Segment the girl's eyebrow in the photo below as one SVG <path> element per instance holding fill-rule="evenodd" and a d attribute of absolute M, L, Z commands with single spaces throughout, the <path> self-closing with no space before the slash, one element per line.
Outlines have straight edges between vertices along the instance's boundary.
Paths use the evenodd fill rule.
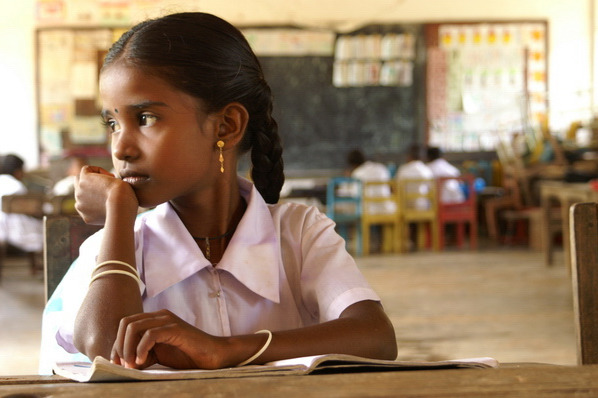
<path fill-rule="evenodd" d="M 136 110 L 145 109 L 151 107 L 167 107 L 169 106 L 165 103 L 160 101 L 144 101 L 136 104 L 128 105 L 125 107 L 129 110 Z M 104 118 L 111 114 L 113 112 L 107 109 L 103 109 L 101 112 L 101 116 Z M 115 114 L 120 112 L 116 109 L 114 109 Z"/>

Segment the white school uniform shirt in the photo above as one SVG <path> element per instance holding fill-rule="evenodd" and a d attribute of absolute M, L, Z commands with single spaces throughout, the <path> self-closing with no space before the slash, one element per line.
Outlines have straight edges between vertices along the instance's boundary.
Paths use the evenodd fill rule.
<path fill-rule="evenodd" d="M 26 251 L 34 252 L 41 251 L 43 246 L 43 225 L 41 220 L 34 217 L 22 214 L 3 213 L 0 208 L 0 241 L 9 243 L 14 246 Z M 0 174 L 0 197 L 7 195 L 19 195 L 27 193 L 27 187 L 20 181 L 9 174 Z"/>
<path fill-rule="evenodd" d="M 351 172 L 351 177 L 356 178 L 364 182 L 373 181 L 390 181 L 391 177 L 388 169 L 384 164 L 371 161 L 366 161 Z M 389 200 L 385 202 L 375 203 L 370 203 L 367 209 L 364 209 L 370 214 L 393 214 L 396 210 L 396 202 Z M 390 191 L 390 187 L 386 185 L 382 185 L 378 186 L 373 186 L 364 191 L 364 195 L 370 197 L 389 197 L 391 193 Z"/>
<path fill-rule="evenodd" d="M 55 195 L 70 195 L 74 194 L 74 189 L 76 180 L 76 176 L 71 176 L 69 175 L 56 182 L 52 189 L 52 193 Z"/>
<path fill-rule="evenodd" d="M 247 208 L 219 264 L 215 267 L 207 260 L 169 203 L 162 204 L 138 217 L 135 225 L 136 265 L 143 283 L 141 289 L 144 311 L 149 312 L 167 308 L 187 322 L 212 335 L 223 336 L 250 334 L 260 329 L 287 330 L 320 323 L 335 319 L 350 305 L 363 300 L 379 301 L 379 297 L 369 285 L 346 250 L 344 240 L 334 231 L 334 223 L 316 208 L 294 203 L 268 205 L 249 181 L 239 178 L 241 195 L 247 200 Z M 53 362 L 86 358 L 81 353 L 71 357 L 67 353 L 78 353 L 72 342 L 75 315 L 86 293 L 102 237 L 102 229 L 85 241 L 80 249 L 80 256 L 73 264 L 47 304 L 43 317 L 40 374 L 47 374 Z"/>
<path fill-rule="evenodd" d="M 432 180 L 434 176 L 431 170 L 425 163 L 420 160 L 413 160 L 402 165 L 398 168 L 396 176 L 397 180 L 414 179 L 427 179 Z M 429 190 L 429 185 L 425 182 L 420 184 L 408 184 L 407 189 L 411 192 L 418 192 L 425 195 Z M 418 197 L 413 205 L 418 209 L 424 210 L 430 208 L 430 203 L 428 199 Z"/>
<path fill-rule="evenodd" d="M 446 180 L 441 190 L 440 197 L 441 202 L 446 203 L 459 203 L 465 201 L 465 195 L 457 180 Z M 435 178 L 459 177 L 461 173 L 458 169 L 443 158 L 439 158 L 427 163 Z"/>

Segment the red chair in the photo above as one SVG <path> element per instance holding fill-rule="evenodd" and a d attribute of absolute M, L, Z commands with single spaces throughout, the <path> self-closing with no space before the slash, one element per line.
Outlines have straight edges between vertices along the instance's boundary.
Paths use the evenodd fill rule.
<path fill-rule="evenodd" d="M 437 178 L 438 206 L 439 249 L 443 249 L 446 244 L 446 225 L 455 223 L 456 227 L 457 246 L 462 247 L 464 243 L 465 233 L 465 226 L 469 223 L 469 240 L 471 249 L 477 249 L 478 222 L 476 193 L 474 187 L 474 178 L 471 174 L 458 177 Z M 455 203 L 442 203 L 441 198 L 442 191 L 448 180 L 455 180 L 451 184 L 455 181 L 465 188 L 466 196 L 466 201 Z"/>

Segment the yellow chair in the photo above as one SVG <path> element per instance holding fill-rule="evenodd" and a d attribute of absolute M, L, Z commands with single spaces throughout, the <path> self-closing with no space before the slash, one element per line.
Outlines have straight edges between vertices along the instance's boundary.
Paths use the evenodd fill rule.
<path fill-rule="evenodd" d="M 420 249 L 425 247 L 426 235 L 424 227 L 429 226 L 428 230 L 431 237 L 432 248 L 437 252 L 439 249 L 437 191 L 435 179 L 402 179 L 397 182 L 399 201 L 399 214 L 401 225 L 401 236 L 405 237 L 409 237 L 409 224 L 413 223 L 417 225 L 417 244 Z M 406 251 L 406 239 L 400 241 L 402 251 Z"/>
<path fill-rule="evenodd" d="M 74 195 L 70 194 L 71 195 L 56 195 L 49 198 L 49 202 L 51 203 L 52 207 L 52 214 L 71 215 L 76 215 L 77 213 L 75 206 L 76 201 Z"/>
<path fill-rule="evenodd" d="M 397 188 L 394 183 L 386 181 L 368 181 L 363 183 L 362 216 L 362 251 L 364 256 L 370 254 L 370 227 L 374 225 L 382 225 L 382 251 L 386 253 L 391 252 L 400 252 L 400 245 L 399 247 L 401 227 L 398 210 L 399 206 L 398 200 Z M 387 189 L 390 195 L 383 196 L 381 193 Z"/>

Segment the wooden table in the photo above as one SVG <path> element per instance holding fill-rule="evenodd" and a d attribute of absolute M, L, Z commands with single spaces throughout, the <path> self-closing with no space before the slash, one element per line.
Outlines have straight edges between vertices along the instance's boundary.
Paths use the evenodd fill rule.
<path fill-rule="evenodd" d="M 277 376 L 179 381 L 130 382 L 106 383 L 82 383 L 72 382 L 56 377 L 0 377 L 0 397 L 84 397 L 151 397 L 155 396 L 176 397 L 241 397 L 245 398 L 264 397 L 306 398 L 319 397 L 429 397 L 482 397 L 486 398 L 501 397 L 598 397 L 598 365 L 580 366 L 566 366 L 522 364 L 506 366 L 496 369 L 466 369 L 410 371 L 296 376 Z"/>
<path fill-rule="evenodd" d="M 598 201 L 598 192 L 593 190 L 588 183 L 569 183 L 558 181 L 545 181 L 540 184 L 540 199 L 543 217 L 543 243 L 545 262 L 548 266 L 553 264 L 553 245 L 550 228 L 553 223 L 552 210 L 555 204 L 560 206 L 560 212 L 562 237 L 565 256 L 565 263 L 570 270 L 569 213 L 569 209 L 572 204 L 582 202 L 589 202 Z"/>

